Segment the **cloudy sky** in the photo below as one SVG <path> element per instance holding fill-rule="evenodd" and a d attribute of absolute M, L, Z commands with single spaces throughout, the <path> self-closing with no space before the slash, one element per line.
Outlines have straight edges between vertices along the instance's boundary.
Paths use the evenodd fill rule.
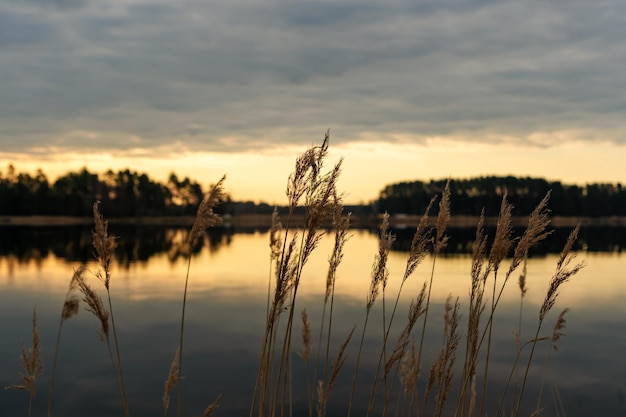
<path fill-rule="evenodd" d="M 172 171 L 209 185 L 227 173 L 227 189 L 235 199 L 251 199 L 283 204 L 285 183 L 296 155 L 310 145 L 320 143 L 327 129 L 331 129 L 331 162 L 345 156 L 342 186 L 351 202 L 372 200 L 386 183 L 402 180 L 504 174 L 539 176 L 571 183 L 626 181 L 626 1 L 526 0 L 504 1 L 472 0 L 115 0 L 0 0 L 0 170 L 12 162 L 20 172 L 42 168 L 51 177 L 85 166 L 94 172 L 129 167 L 162 180 Z"/>

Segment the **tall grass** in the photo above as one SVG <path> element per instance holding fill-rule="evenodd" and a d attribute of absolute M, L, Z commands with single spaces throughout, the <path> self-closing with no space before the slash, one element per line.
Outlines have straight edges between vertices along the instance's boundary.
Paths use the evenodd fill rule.
<path fill-rule="evenodd" d="M 396 294 L 389 294 L 388 281 L 393 279 L 387 265 L 395 237 L 389 225 L 389 215 L 382 214 L 378 238 L 378 250 L 373 255 L 369 289 L 364 296 L 363 315 L 350 331 L 338 333 L 334 326 L 336 281 L 341 278 L 341 263 L 349 240 L 350 213 L 344 213 L 343 194 L 336 189 L 342 166 L 342 159 L 325 171 L 329 142 L 328 132 L 321 145 L 311 147 L 297 158 L 286 188 L 288 212 L 284 220 L 274 211 L 270 233 L 266 310 L 255 385 L 251 389 L 249 417 L 296 416 L 294 393 L 307 392 L 309 416 L 325 417 L 334 388 L 340 378 L 351 383 L 342 408 L 333 401 L 332 415 L 431 416 L 518 416 L 527 400 L 529 377 L 539 344 L 545 343 L 550 352 L 564 334 L 566 308 L 558 317 L 551 334 L 543 335 L 549 313 L 556 304 L 560 288 L 584 267 L 584 262 L 575 262 L 574 244 L 580 228 L 573 230 L 564 246 L 538 312 L 536 326 L 529 341 L 522 340 L 521 317 L 529 314 L 523 302 L 526 289 L 526 261 L 531 250 L 549 235 L 549 192 L 528 216 L 528 225 L 520 236 L 514 236 L 511 221 L 512 206 L 503 195 L 494 237 L 490 240 L 484 230 L 484 214 L 478 220 L 468 273 L 468 297 L 466 307 L 458 296 L 450 294 L 441 313 L 431 304 L 433 283 L 437 278 L 437 260 L 448 243 L 447 227 L 452 212 L 449 183 L 431 199 L 416 228 Z M 55 377 L 63 323 L 76 314 L 81 301 L 99 322 L 99 336 L 106 344 L 121 402 L 120 414 L 130 415 L 126 386 L 110 291 L 111 265 L 116 238 L 109 235 L 97 202 L 94 209 L 93 247 L 99 270 L 92 272 L 82 265 L 74 272 L 62 309 L 54 352 L 47 413 L 51 417 Z M 177 416 L 183 415 L 183 371 L 185 318 L 193 248 L 202 237 L 205 229 L 219 224 L 221 219 L 213 210 L 224 198 L 224 177 L 210 189 L 200 205 L 188 241 L 187 269 L 184 281 L 178 345 L 164 383 L 163 416 L 167 416 L 172 392 L 177 386 Z M 520 266 L 524 267 L 519 278 L 520 300 L 517 340 L 507 383 L 496 392 L 489 382 L 492 377 L 492 355 L 495 349 L 494 324 L 503 292 Z M 331 231 L 335 238 L 329 258 L 320 322 L 312 323 L 299 293 L 303 272 L 323 237 Z M 43 369 L 35 316 L 33 316 L 33 348 L 22 349 L 23 383 L 9 387 L 29 391 L 28 416 L 35 396 L 35 385 Z M 373 360 L 377 365 L 368 384 L 360 384 L 365 337 L 374 314 L 380 314 L 379 344 Z M 415 287 L 420 289 L 412 299 L 404 322 L 400 322 L 399 303 L 406 282 L 412 279 L 417 268 L 430 257 L 427 278 Z M 428 332 L 440 332 L 441 344 L 431 360 L 426 360 L 425 343 Z M 107 294 L 107 305 L 86 278 L 90 273 L 104 285 Z M 294 377 L 294 361 L 299 358 L 306 364 L 305 380 Z M 204 416 L 212 415 L 219 405 L 221 394 L 205 411 Z M 304 221 L 298 223 L 294 214 L 298 206 L 304 206 Z M 543 381 L 536 402 L 536 414 L 542 409 Z M 303 347 L 297 348 L 294 340 L 299 325 Z M 432 319 L 443 313 L 443 328 L 436 329 L 438 321 Z M 348 357 L 349 345 L 355 344 L 356 356 Z M 347 362 L 353 370 L 352 374 L 342 375 Z M 490 408 L 494 398 L 499 399 L 497 409 Z M 561 403 L 557 391 L 553 391 L 554 402 Z M 353 341 L 354 332 L 361 335 Z"/>

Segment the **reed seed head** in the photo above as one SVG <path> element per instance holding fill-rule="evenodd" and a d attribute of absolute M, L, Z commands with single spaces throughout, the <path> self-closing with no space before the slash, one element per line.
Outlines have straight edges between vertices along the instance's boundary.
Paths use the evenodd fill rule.
<path fill-rule="evenodd" d="M 354 332 L 356 327 L 353 327 L 351 331 L 345 340 L 340 347 L 337 357 L 333 361 L 329 380 L 328 384 L 326 388 L 326 394 L 328 394 L 332 389 L 347 358 L 345 354 L 348 345 Z"/>
<path fill-rule="evenodd" d="M 528 289 L 526 285 L 527 273 L 527 254 L 524 258 L 523 269 L 522 267 L 522 272 L 519 277 L 518 285 L 521 293 L 521 297 L 523 298 L 526 294 L 527 290 Z"/>
<path fill-rule="evenodd" d="M 312 344 L 311 327 L 310 323 L 306 309 L 303 309 L 301 313 L 302 323 L 302 331 L 303 347 L 303 351 L 297 354 L 302 358 L 304 362 L 307 362 L 310 356 L 312 349 Z"/>
<path fill-rule="evenodd" d="M 297 157 L 294 171 L 289 177 L 286 192 L 291 212 L 299 203 L 301 198 L 309 191 L 311 191 L 311 185 L 316 183 L 323 164 L 323 161 L 327 154 L 329 142 L 329 131 L 327 131 L 323 142 L 321 146 L 312 147 L 308 149 L 301 155 Z"/>
<path fill-rule="evenodd" d="M 78 314 L 80 301 L 78 296 L 76 293 L 79 287 L 79 280 L 82 279 L 82 275 L 86 269 L 84 266 L 80 266 L 74 271 L 64 303 L 62 311 L 61 320 L 64 321 L 68 319 L 77 314 Z"/>
<path fill-rule="evenodd" d="M 422 307 L 426 297 L 426 285 L 425 282 L 415 302 L 412 299 L 409 309 L 407 322 L 400 335 L 392 353 L 389 357 L 385 366 L 385 375 L 389 374 L 393 368 L 393 365 L 404 357 L 410 340 L 410 335 L 417 320 L 426 310 Z"/>
<path fill-rule="evenodd" d="M 21 353 L 21 359 L 23 371 L 20 375 L 23 383 L 5 387 L 5 389 L 12 390 L 25 390 L 29 392 L 31 399 L 36 396 L 36 389 L 35 384 L 43 372 L 44 367 L 44 363 L 41 357 L 40 346 L 40 339 L 37 324 L 37 320 L 36 311 L 33 311 L 32 324 L 32 346 L 26 350 L 22 342 Z"/>
<path fill-rule="evenodd" d="M 569 308 L 565 308 L 559 315 L 556 322 L 553 330 L 552 341 L 552 346 L 555 351 L 558 351 L 558 343 L 559 339 L 567 334 L 564 331 L 566 324 L 565 313 L 569 312 Z"/>
<path fill-rule="evenodd" d="M 79 276 L 78 283 L 80 291 L 83 295 L 83 301 L 89 306 L 85 309 L 94 315 L 100 322 L 101 328 L 100 326 L 99 335 L 102 341 L 109 341 L 109 311 L 105 308 L 101 297 L 86 282 L 82 276 Z"/>
<path fill-rule="evenodd" d="M 278 209 L 275 207 L 272 214 L 272 220 L 270 232 L 269 237 L 270 235 L 270 255 L 272 260 L 279 258 L 282 250 L 282 241 L 280 238 L 279 233 L 282 228 L 282 226 L 278 212 Z"/>
<path fill-rule="evenodd" d="M 341 201 L 336 190 L 336 185 L 341 169 L 342 159 L 335 166 L 333 170 L 311 185 L 308 190 L 309 194 L 307 198 L 307 223 L 305 241 L 302 253 L 302 265 L 304 265 L 313 251 L 318 245 L 324 233 L 319 230 L 325 221 L 332 217 L 337 210 L 341 210 Z"/>
<path fill-rule="evenodd" d="M 102 280 L 107 290 L 109 289 L 110 283 L 110 276 L 111 268 L 114 256 L 114 252 L 117 245 L 117 241 L 116 237 L 108 235 L 108 222 L 104 220 L 100 210 L 100 202 L 96 201 L 93 206 L 94 230 L 92 233 L 92 241 L 95 253 L 95 256 L 104 274 L 103 276 L 101 272 L 96 273 L 97 277 Z"/>
<path fill-rule="evenodd" d="M 64 321 L 70 318 L 78 313 L 79 309 L 79 299 L 77 295 L 72 295 L 66 299 L 63 306 L 62 313 L 62 320 Z"/>
<path fill-rule="evenodd" d="M 212 186 L 201 202 L 197 211 L 194 223 L 189 236 L 189 242 L 191 246 L 195 246 L 203 233 L 208 227 L 212 227 L 220 224 L 222 220 L 220 216 L 214 212 L 214 208 L 225 199 L 225 195 L 223 187 L 226 178 L 225 174 L 217 183 Z"/>
<path fill-rule="evenodd" d="M 558 296 L 558 290 L 561 285 L 568 281 L 571 277 L 579 272 L 585 265 L 584 261 L 570 267 L 571 262 L 575 259 L 576 254 L 571 252 L 574 243 L 578 235 L 579 229 L 578 225 L 570 234 L 558 261 L 556 271 L 550 282 L 548 290 L 540 311 L 540 321 L 542 321 L 554 305 Z"/>
<path fill-rule="evenodd" d="M 179 356 L 180 348 L 178 348 L 171 363 L 169 372 L 165 384 L 163 399 L 162 399 L 164 411 L 164 415 L 166 414 L 169 407 L 171 390 L 172 390 L 176 383 L 180 382 L 179 373 Z"/>
<path fill-rule="evenodd" d="M 380 228 L 379 247 L 372 269 L 372 277 L 370 285 L 370 290 L 368 294 L 367 305 L 367 310 L 369 311 L 373 305 L 379 293 L 381 286 L 385 289 L 389 273 L 387 267 L 387 263 L 388 255 L 395 237 L 389 230 L 389 213 L 384 213 Z"/>
<path fill-rule="evenodd" d="M 498 270 L 501 262 L 507 255 L 513 243 L 511 236 L 512 232 L 511 223 L 512 209 L 512 205 L 507 202 L 507 194 L 505 193 L 502 199 L 500 211 L 497 222 L 495 237 L 489 256 L 489 263 L 492 269 L 496 271 Z"/>
<path fill-rule="evenodd" d="M 223 395 L 219 394 L 213 403 L 206 408 L 203 414 L 203 417 L 210 417 L 212 414 L 219 406 L 222 396 Z"/>
<path fill-rule="evenodd" d="M 436 198 L 432 198 L 427 206 L 427 207 L 419 222 L 413 237 L 403 279 L 404 282 L 414 271 L 420 263 L 421 263 L 428 253 L 427 247 L 431 239 L 430 233 L 427 229 L 428 223 L 428 215 Z"/>
<path fill-rule="evenodd" d="M 416 354 L 415 349 L 415 343 L 413 342 L 410 349 L 406 351 L 405 355 L 401 362 L 400 370 L 401 374 L 401 380 L 403 385 L 403 389 L 404 399 L 408 399 L 409 393 L 416 387 L 419 368 L 417 364 Z"/>
<path fill-rule="evenodd" d="M 551 231 L 546 230 L 550 222 L 549 215 L 549 211 L 547 206 L 551 193 L 550 190 L 533 211 L 529 217 L 528 224 L 526 229 L 517 244 L 514 251 L 513 259 L 509 268 L 507 275 L 508 276 L 518 267 L 530 249 L 550 235 Z"/>
<path fill-rule="evenodd" d="M 349 238 L 348 234 L 348 230 L 350 222 L 350 218 L 351 214 L 349 212 L 346 216 L 342 216 L 340 211 L 334 216 L 334 220 L 333 222 L 336 229 L 333 251 L 329 260 L 329 267 L 326 282 L 325 301 L 327 301 L 331 295 L 335 284 L 337 273 L 337 269 L 343 258 L 343 249 L 346 242 Z"/>
<path fill-rule="evenodd" d="M 448 238 L 445 233 L 447 226 L 451 216 L 450 211 L 450 180 L 448 180 L 445 185 L 439 205 L 439 209 L 436 226 L 435 252 L 438 252 L 446 246 Z"/>

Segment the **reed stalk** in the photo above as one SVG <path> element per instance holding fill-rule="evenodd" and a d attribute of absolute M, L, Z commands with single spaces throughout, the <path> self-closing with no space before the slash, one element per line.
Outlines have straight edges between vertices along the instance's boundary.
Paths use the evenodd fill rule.
<path fill-rule="evenodd" d="M 182 413 L 182 395 L 183 363 L 184 330 L 189 278 L 193 249 L 197 244 L 207 228 L 221 224 L 222 218 L 214 212 L 214 208 L 223 200 L 225 196 L 223 186 L 226 178 L 224 175 L 217 183 L 213 185 L 200 203 L 197 211 L 193 226 L 189 235 L 188 245 L 187 266 L 183 293 L 182 308 L 179 337 L 178 356 L 177 401 L 177 416 L 181 417 Z"/>
<path fill-rule="evenodd" d="M 498 271 L 503 260 L 508 254 L 513 242 L 511 238 L 512 231 L 511 226 L 511 219 L 512 207 L 507 201 L 507 195 L 506 192 L 503 196 L 497 223 L 494 241 L 489 255 L 488 262 L 487 271 L 493 271 L 493 283 L 491 303 L 491 315 L 495 315 Z M 482 416 L 484 412 L 484 405 L 487 388 L 489 363 L 492 341 L 493 322 L 491 319 L 487 325 L 488 333 L 487 340 L 486 355 L 484 367 L 482 391 L 478 415 Z M 504 289 L 506 282 L 501 285 Z"/>
<path fill-rule="evenodd" d="M 515 409 L 515 417 L 519 414 L 521 403 L 536 345 L 539 340 L 539 334 L 543 323 L 546 316 L 555 304 L 560 286 L 567 282 L 573 276 L 579 272 L 585 265 L 584 261 L 571 266 L 571 264 L 577 255 L 571 251 L 578 236 L 580 224 L 570 234 L 557 263 L 556 270 L 551 280 L 543 303 L 539 312 L 539 319 L 535 336 L 532 340 L 531 350 L 525 370 Z"/>
<path fill-rule="evenodd" d="M 547 206 L 551 194 L 549 191 L 530 215 L 528 220 L 528 224 L 525 230 L 515 246 L 514 252 L 508 269 L 497 293 L 485 326 L 478 339 L 477 347 L 473 356 L 468 357 L 469 367 L 474 369 L 478 360 L 478 354 L 487 335 L 489 327 L 493 321 L 498 304 L 511 275 L 520 266 L 530 249 L 546 238 L 551 232 L 546 230 L 550 222 Z M 461 388 L 457 399 L 455 411 L 453 415 L 455 417 L 461 412 L 467 389 L 471 378 L 469 374 L 465 374 L 461 383 Z"/>
<path fill-rule="evenodd" d="M 51 417 L 52 411 L 52 402 L 55 380 L 58 356 L 59 352 L 60 342 L 63 323 L 68 319 L 77 314 L 79 310 L 79 298 L 77 294 L 78 282 L 78 277 L 84 273 L 86 267 L 82 266 L 75 270 L 75 271 L 70 282 L 63 306 L 60 319 L 56 338 L 51 376 L 48 398 L 48 406 L 47 413 L 48 417 Z"/>
<path fill-rule="evenodd" d="M 117 243 L 116 237 L 108 235 L 108 223 L 104 220 L 100 210 L 100 202 L 98 201 L 93 204 L 93 215 L 95 228 L 92 234 L 93 244 L 96 258 L 99 264 L 100 270 L 96 271 L 96 276 L 102 281 L 106 289 L 114 341 L 115 353 L 114 367 L 119 377 L 119 385 L 125 417 L 129 417 L 129 409 L 125 385 L 122 361 L 119 346 L 110 292 L 111 268 Z"/>

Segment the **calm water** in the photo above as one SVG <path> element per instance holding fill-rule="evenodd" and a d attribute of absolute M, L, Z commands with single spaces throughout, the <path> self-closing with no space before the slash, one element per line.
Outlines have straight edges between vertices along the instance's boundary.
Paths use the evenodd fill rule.
<path fill-rule="evenodd" d="M 210 235 L 210 240 L 194 254 L 191 269 L 185 345 L 184 415 L 197 416 L 220 393 L 224 396 L 216 416 L 247 416 L 257 368 L 266 304 L 269 247 L 267 232 Z M 603 235 L 584 234 L 583 241 L 587 248 L 579 254 L 588 266 L 563 287 L 558 300 L 544 327 L 549 335 L 559 312 L 569 306 L 566 333 L 548 366 L 545 361 L 549 346 L 541 344 L 531 371 L 528 407 L 534 407 L 541 376 L 545 376 L 544 415 L 554 415 L 552 387 L 556 386 L 569 416 L 626 415 L 626 286 L 623 230 L 602 230 Z M 184 231 L 173 229 L 141 229 L 114 233 L 121 235 L 118 260 L 113 271 L 111 288 L 132 417 L 162 415 L 163 386 L 177 343 L 186 260 L 180 256 L 180 244 L 185 238 Z M 36 306 L 47 369 L 39 384 L 32 415 L 45 415 L 50 367 L 60 311 L 73 270 L 85 261 L 92 268 L 89 229 L 22 229 L 0 228 L 0 386 L 18 383 L 20 342 L 30 345 L 30 320 Z M 123 416 L 105 345 L 98 339 L 96 319 L 84 310 L 64 324 L 54 401 L 55 416 Z M 377 241 L 376 234 L 356 230 L 347 244 L 336 286 L 333 353 L 354 325 L 357 329 L 345 367 L 329 401 L 329 415 L 345 415 L 358 341 L 365 316 L 365 302 Z M 470 260 L 466 252 L 474 231 L 453 232 L 452 253 L 437 259 L 425 353 L 427 367 L 440 349 L 443 305 L 449 294 L 461 297 L 462 313 L 466 318 Z M 487 402 L 496 402 L 510 370 L 515 344 L 512 331 L 516 328 L 519 308 L 519 292 L 514 281 L 504 293 L 494 335 L 496 346 L 491 359 L 492 379 Z M 525 302 L 523 339 L 527 339 L 536 325 L 538 311 L 558 256 L 551 248 L 562 246 L 568 233 L 564 230 L 537 252 L 528 265 L 528 292 Z M 306 306 L 317 335 L 327 266 L 333 239 L 326 237 L 305 269 L 297 311 Z M 379 300 L 369 323 L 357 398 L 366 401 L 380 347 L 381 317 Z M 428 257 L 406 284 L 398 317 L 404 319 L 408 304 L 429 275 L 433 259 Z M 26 415 L 27 393 L 1 390 L 0 395 L 0 416 Z M 406 253 L 398 249 L 391 254 L 388 299 L 394 298 L 406 260 Z M 302 407 L 306 372 L 298 361 L 294 371 L 297 405 Z M 294 348 L 300 350 L 299 323 Z M 354 415 L 364 415 L 358 406 Z"/>

